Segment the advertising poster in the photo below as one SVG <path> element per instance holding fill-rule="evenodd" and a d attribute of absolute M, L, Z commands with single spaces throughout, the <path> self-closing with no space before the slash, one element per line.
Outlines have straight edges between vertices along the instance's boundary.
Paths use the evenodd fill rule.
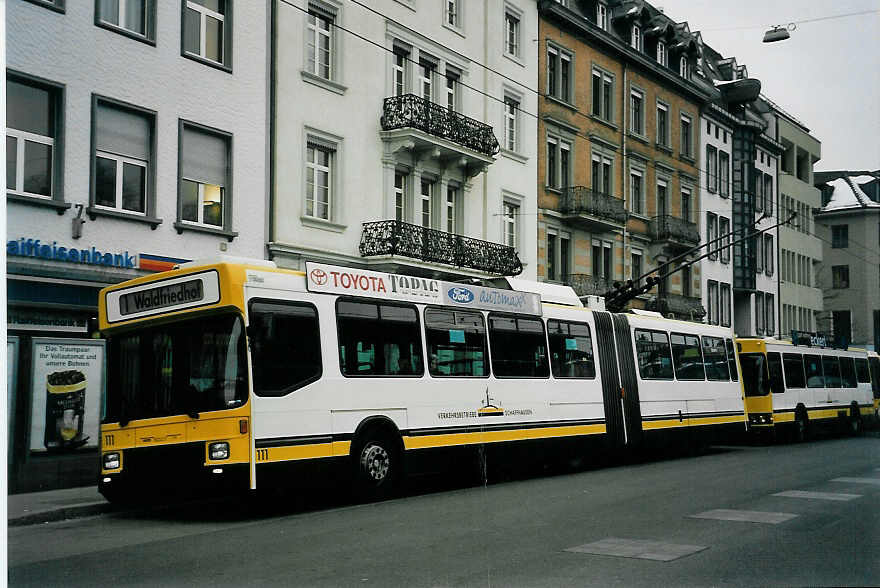
<path fill-rule="evenodd" d="M 12 463 L 12 446 L 14 437 L 15 399 L 17 388 L 17 378 L 19 351 L 19 338 L 14 336 L 7 338 L 7 401 L 6 412 L 7 434 L 7 451 L 8 463 Z"/>
<path fill-rule="evenodd" d="M 101 340 L 34 338 L 32 358 L 32 396 L 30 450 L 34 452 L 70 452 L 85 448 L 97 448 L 99 437 L 99 416 L 104 387 L 105 361 L 105 342 Z"/>

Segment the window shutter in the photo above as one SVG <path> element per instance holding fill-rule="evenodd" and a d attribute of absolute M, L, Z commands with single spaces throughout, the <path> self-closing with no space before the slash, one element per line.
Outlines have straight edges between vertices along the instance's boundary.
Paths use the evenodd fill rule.
<path fill-rule="evenodd" d="M 182 152 L 182 177 L 202 183 L 226 186 L 228 164 L 227 159 L 227 143 L 225 138 L 192 128 L 184 128 Z"/>
<path fill-rule="evenodd" d="M 98 104 L 96 115 L 96 145 L 98 150 L 149 161 L 150 145 L 150 122 L 146 116 L 130 111 L 104 104 Z"/>

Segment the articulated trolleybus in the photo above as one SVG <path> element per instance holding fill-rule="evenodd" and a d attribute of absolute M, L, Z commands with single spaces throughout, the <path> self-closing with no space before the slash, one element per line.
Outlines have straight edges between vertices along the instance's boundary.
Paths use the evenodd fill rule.
<path fill-rule="evenodd" d="M 673 432 L 687 434 L 746 428 L 738 366 L 731 329 L 665 319 L 654 313 L 618 314 L 584 308 L 570 288 L 529 282 L 529 291 L 468 285 L 437 280 L 309 263 L 306 272 L 277 269 L 272 261 L 187 263 L 173 270 L 105 288 L 100 295 L 100 327 L 108 341 L 110 364 L 101 436 L 101 492 L 110 499 L 127 499 L 140 488 L 183 483 L 233 489 L 262 489 L 306 479 L 306 467 L 324 473 L 331 464 L 343 466 L 358 489 L 371 496 L 385 494 L 415 457 L 436 457 L 442 449 L 529 447 L 540 441 L 540 455 L 551 455 L 563 440 L 579 448 L 596 439 L 611 447 L 639 447 L 651 436 Z"/>
<path fill-rule="evenodd" d="M 745 401 L 750 427 L 757 434 L 766 433 L 774 437 L 779 428 L 786 427 L 793 438 L 801 441 L 808 437 L 812 427 L 821 424 L 835 423 L 842 424 L 853 434 L 861 432 L 864 416 L 876 416 L 876 399 L 880 394 L 880 367 L 876 355 L 862 350 L 842 350 L 824 346 L 824 340 L 814 339 L 809 345 L 798 344 L 772 339 L 747 338 L 737 340 L 743 374 Z"/>

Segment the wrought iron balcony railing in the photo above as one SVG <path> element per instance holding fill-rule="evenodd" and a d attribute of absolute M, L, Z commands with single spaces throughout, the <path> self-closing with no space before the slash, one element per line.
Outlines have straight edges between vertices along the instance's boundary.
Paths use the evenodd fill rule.
<path fill-rule="evenodd" d="M 405 128 L 415 128 L 435 136 L 449 140 L 457 144 L 491 157 L 498 153 L 500 147 L 491 126 L 453 111 L 414 94 L 384 98 L 383 113 L 379 123 L 384 131 Z"/>
<path fill-rule="evenodd" d="M 701 302 L 700 298 L 696 297 L 677 294 L 663 293 L 665 294 L 659 294 L 647 304 L 647 309 L 659 312 L 665 315 L 673 314 L 688 319 L 700 319 L 705 316 L 706 312 Z"/>
<path fill-rule="evenodd" d="M 565 187 L 560 203 L 560 211 L 564 214 L 581 214 L 590 215 L 609 220 L 622 225 L 626 222 L 626 213 L 623 200 L 613 196 L 595 191 L 583 186 Z"/>
<path fill-rule="evenodd" d="M 472 238 L 395 220 L 380 221 L 363 223 L 363 230 L 359 250 L 363 257 L 382 255 L 397 255 L 424 261 L 474 269 L 497 275 L 510 276 L 519 275 L 523 269 L 522 264 L 514 248 L 501 244 Z"/>
<path fill-rule="evenodd" d="M 654 217 L 650 223 L 650 229 L 651 237 L 655 240 L 669 240 L 683 243 L 697 245 L 700 241 L 700 237 L 699 230 L 696 224 L 681 218 L 668 215 Z"/>
<path fill-rule="evenodd" d="M 587 274 L 571 274 L 568 278 L 568 283 L 575 291 L 578 296 L 593 295 L 602 296 L 611 289 L 612 286 L 610 281 L 604 278 Z"/>

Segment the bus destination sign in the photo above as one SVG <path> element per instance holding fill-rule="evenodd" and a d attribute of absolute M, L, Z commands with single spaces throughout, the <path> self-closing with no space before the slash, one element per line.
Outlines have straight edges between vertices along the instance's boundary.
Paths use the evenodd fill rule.
<path fill-rule="evenodd" d="M 536 315 L 542 315 L 540 296 L 532 293 L 470 285 L 433 279 L 365 270 L 359 270 L 309 262 L 306 270 L 308 291 L 383 298 L 387 299 L 504 312 L 513 312 Z"/>
<path fill-rule="evenodd" d="M 219 275 L 215 269 L 186 275 L 154 283 L 139 285 L 106 292 L 106 320 L 110 323 L 155 315 L 167 312 L 202 307 L 220 302 L 220 294 Z"/>
<path fill-rule="evenodd" d="M 201 302 L 204 298 L 203 282 L 197 279 L 172 285 L 155 288 L 122 295 L 119 300 L 120 306 L 120 314 L 125 316 L 146 311 L 169 307 L 192 302 Z"/>

